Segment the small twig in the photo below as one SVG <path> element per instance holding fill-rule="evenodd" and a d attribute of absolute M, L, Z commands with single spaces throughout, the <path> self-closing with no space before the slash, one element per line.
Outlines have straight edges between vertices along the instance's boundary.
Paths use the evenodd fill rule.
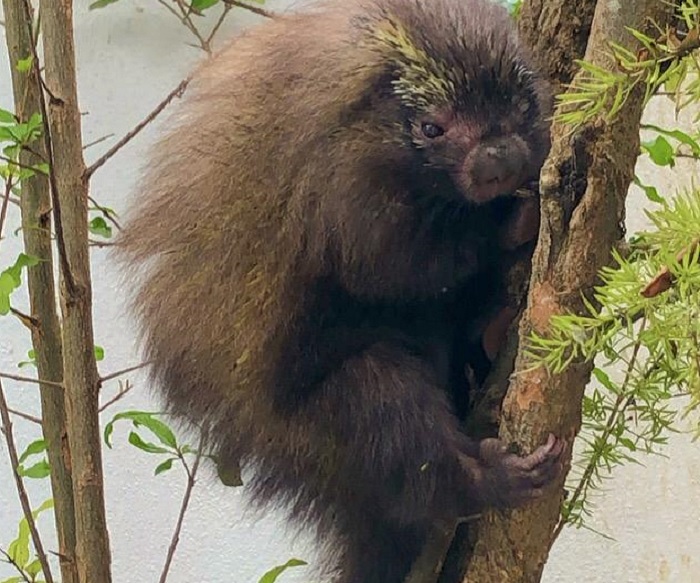
<path fill-rule="evenodd" d="M 206 40 L 207 45 L 211 47 L 211 44 L 216 34 L 230 11 L 232 7 L 230 4 L 225 3 L 221 14 L 219 18 L 212 29 Z"/>
<path fill-rule="evenodd" d="M 165 583 L 167 579 L 168 574 L 178 543 L 184 519 L 190 500 L 192 491 L 196 482 L 196 476 L 203 453 L 206 442 L 206 430 L 201 430 L 199 443 L 197 452 L 191 471 L 189 468 L 182 453 L 180 457 L 188 477 L 186 489 L 183 498 L 174 532 L 168 550 L 164 566 L 158 583 Z"/>
<path fill-rule="evenodd" d="M 190 81 L 189 77 L 179 83 L 177 87 L 167 95 L 167 96 L 143 121 L 138 124 L 102 156 L 86 169 L 84 178 L 89 179 L 94 173 L 98 169 L 102 166 L 123 147 L 139 133 L 150 123 L 176 98 L 181 97 Z"/>
<path fill-rule="evenodd" d="M 177 18 L 180 20 L 181 18 L 179 13 L 173 8 L 164 0 L 158 0 L 158 2 L 162 5 Z"/>
<path fill-rule="evenodd" d="M 113 246 L 116 244 L 114 242 L 106 241 L 100 241 L 92 239 L 88 239 L 89 246 L 101 248 Z"/>
<path fill-rule="evenodd" d="M 35 330 L 39 329 L 40 325 L 39 320 L 14 308 L 10 307 L 10 312 L 19 319 L 22 324 L 26 327 L 31 330 Z"/>
<path fill-rule="evenodd" d="M 27 574 L 5 550 L 0 548 L 0 553 L 5 557 L 6 561 L 16 569 L 20 574 L 21 579 L 27 583 L 33 583 L 29 578 Z"/>
<path fill-rule="evenodd" d="M 0 372 L 0 378 L 4 378 L 17 381 L 37 384 L 41 384 L 49 386 L 53 386 L 57 388 L 63 388 L 62 383 L 34 378 Z"/>
<path fill-rule="evenodd" d="M 32 509 L 30 503 L 22 478 L 18 472 L 19 462 L 19 458 L 12 431 L 12 423 L 1 381 L 0 384 L 0 416 L 3 425 L 2 430 L 6 441 L 18 495 L 24 516 L 30 531 L 31 536 L 36 553 L 41 566 L 46 583 L 53 583 L 53 579 L 47 557 L 32 514 Z"/>
<path fill-rule="evenodd" d="M 655 297 L 668 290 L 673 284 L 674 278 L 668 267 L 663 267 L 644 288 L 640 293 L 643 297 L 650 298 Z M 700 245 L 700 238 L 696 238 L 689 245 L 684 248 L 677 254 L 676 259 L 679 263 L 687 256 L 694 254 Z"/>
<path fill-rule="evenodd" d="M 197 27 L 191 18 L 192 14 L 197 14 L 191 9 L 191 5 L 182 0 L 173 0 L 180 10 L 182 17 L 182 21 L 190 30 L 200 43 L 200 48 L 211 55 L 211 48 L 206 40 L 202 35 Z"/>
<path fill-rule="evenodd" d="M 36 167 L 24 164 L 20 162 L 6 156 L 0 154 L 0 161 L 6 162 L 8 164 L 14 165 L 20 168 L 28 170 L 35 172 L 43 173 L 43 171 Z"/>
<path fill-rule="evenodd" d="M 222 0 L 227 4 L 247 10 L 255 14 L 268 18 L 276 18 L 276 15 L 272 12 L 259 7 L 247 4 L 238 0 Z"/>
<path fill-rule="evenodd" d="M 82 150 L 85 150 L 102 142 L 112 137 L 114 137 L 115 133 L 110 133 L 84 145 Z"/>
<path fill-rule="evenodd" d="M 127 380 L 122 386 L 120 382 L 121 389 L 114 396 L 103 404 L 98 408 L 98 412 L 101 413 L 109 407 L 121 399 L 129 392 L 133 389 L 133 385 Z"/>
<path fill-rule="evenodd" d="M 103 383 L 107 381 L 123 375 L 145 367 L 152 363 L 152 361 L 147 361 L 127 368 L 110 373 L 104 376 L 100 377 L 100 383 Z"/>
<path fill-rule="evenodd" d="M 33 146 L 29 144 L 26 144 L 22 146 L 22 150 L 28 152 L 38 159 L 42 162 L 44 163 L 48 163 L 48 161 L 41 153 L 36 150 L 35 150 Z"/>
<path fill-rule="evenodd" d="M 7 213 L 7 210 L 9 206 L 10 197 L 13 185 L 12 174 L 6 178 L 4 193 L 2 203 L 0 207 L 0 238 L 3 232 Z"/>
<path fill-rule="evenodd" d="M 15 409 L 8 407 L 8 411 L 12 414 L 16 416 L 36 424 L 41 425 L 43 421 L 39 418 Z"/>
<path fill-rule="evenodd" d="M 642 344 L 640 339 L 646 327 L 647 321 L 645 316 L 642 320 L 637 340 L 634 345 L 628 366 L 618 395 L 605 423 L 605 427 L 600 436 L 600 442 L 605 444 L 615 429 L 618 416 L 634 401 L 634 395 L 626 394 Z M 571 506 L 575 504 L 590 484 L 600 458 L 600 452 L 594 452 L 568 502 Z M 567 520 L 561 515 L 552 535 L 552 541 L 557 539 L 567 522 Z"/>

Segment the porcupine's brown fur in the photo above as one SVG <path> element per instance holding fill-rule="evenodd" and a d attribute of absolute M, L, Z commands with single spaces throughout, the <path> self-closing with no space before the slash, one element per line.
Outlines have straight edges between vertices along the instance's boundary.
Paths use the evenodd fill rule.
<path fill-rule="evenodd" d="M 398 583 L 408 570 L 432 519 L 466 513 L 488 504 L 514 504 L 529 498 L 558 473 L 561 442 L 553 439 L 526 458 L 508 454 L 495 439 L 473 444 L 459 429 L 453 397 L 465 362 L 459 344 L 473 315 L 484 310 L 494 290 L 485 287 L 499 259 L 499 245 L 517 208 L 507 195 L 524 182 L 537 176 L 548 147 L 547 129 L 548 95 L 518 43 L 506 10 L 485 0 L 332 0 L 306 11 L 269 20 L 240 36 L 197 71 L 178 112 L 149 157 L 141 194 L 116 247 L 130 274 L 143 267 L 133 302 L 155 382 L 170 412 L 182 420 L 210 427 L 211 440 L 222 460 L 240 460 L 256 470 L 249 486 L 256 502 L 286 503 L 295 519 L 316 524 L 335 551 L 328 559 L 343 583 Z"/>

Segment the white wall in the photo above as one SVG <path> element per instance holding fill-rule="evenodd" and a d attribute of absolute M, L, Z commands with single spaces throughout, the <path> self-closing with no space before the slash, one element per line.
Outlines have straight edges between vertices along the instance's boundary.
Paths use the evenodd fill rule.
<path fill-rule="evenodd" d="M 700 451 L 686 436 L 676 436 L 667 450 L 670 459 L 648 459 L 646 468 L 632 466 L 616 471 L 615 478 L 599 496 L 598 512 L 589 525 L 618 539 L 610 542 L 587 531 L 566 531 L 556 544 L 546 571 L 546 583 L 661 582 L 688 583 L 700 581 L 700 537 L 695 536 L 700 514 Z M 146 0 L 123 0 L 103 10 L 88 12 L 86 0 L 76 3 L 76 28 L 81 106 L 84 113 L 84 139 L 86 144 L 108 133 L 116 137 L 87 150 L 88 161 L 95 159 L 146 115 L 181 79 L 203 53 L 187 45 L 191 40 L 186 30 L 157 3 Z M 260 516 L 247 511 L 240 491 L 223 488 L 207 473 L 196 488 L 170 578 L 171 583 L 252 583 L 271 566 L 294 556 L 313 561 L 313 551 L 305 537 L 285 528 L 275 511 Z M 176 472 L 153 478 L 154 458 L 125 445 L 126 427 L 118 427 L 114 438 L 115 448 L 104 452 L 115 583 L 157 581 L 184 489 L 184 476 Z M 107 373 L 139 362 L 129 324 L 125 318 L 114 271 L 103 249 L 93 251 L 96 342 L 107 349 L 102 371 Z M 151 126 L 94 176 L 91 195 L 118 211 L 126 208 L 138 176 L 138 169 L 157 124 Z M 3 443 L 0 459 L 0 545 L 5 547 L 14 536 L 20 512 Z M 14 318 L 0 318 L 0 371 L 24 373 L 15 367 L 30 347 L 29 335 Z M 6 266 L 21 249 L 20 237 L 12 233 L 19 223 L 17 208 L 10 206 L 9 224 L 0 246 L 0 266 Z M 36 386 L 3 381 L 13 407 L 28 411 L 37 411 Z M 117 408 L 155 409 L 142 375 L 132 375 L 136 388 Z M 640 172 L 646 180 L 663 185 L 690 177 L 688 164 L 673 175 L 660 175 L 657 169 L 642 165 Z M 8 66 L 3 44 L 0 66 L 0 107 L 12 109 Z M 20 449 L 38 436 L 37 426 L 17 418 L 14 426 Z M 220 40 L 235 33 L 237 26 L 254 22 L 257 18 L 236 10 L 219 34 Z M 644 223 L 638 195 L 630 203 L 629 230 L 639 229 Z M 36 506 L 48 496 L 47 482 L 29 482 L 30 494 Z M 656 122 L 674 125 L 668 109 L 655 106 L 650 114 Z M 283 579 L 291 583 L 307 581 L 302 567 Z M 14 574 L 10 567 L 0 563 L 0 580 Z M 277 9 L 290 2 L 268 0 L 267 8 Z M 18 308 L 26 308 L 26 296 L 14 298 Z M 106 387 L 108 395 L 116 389 L 116 381 Z M 50 532 L 48 519 L 39 522 Z"/>

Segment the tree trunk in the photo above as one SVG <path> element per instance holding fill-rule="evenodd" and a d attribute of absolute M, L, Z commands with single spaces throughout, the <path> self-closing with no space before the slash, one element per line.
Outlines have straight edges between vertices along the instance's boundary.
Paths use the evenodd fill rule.
<path fill-rule="evenodd" d="M 564 85 L 570 83 L 576 72 L 575 61 L 582 58 L 586 50 L 597 0 L 580 0 L 575 2 L 563 0 L 526 0 L 522 5 L 518 23 L 520 36 L 526 45 L 530 47 L 539 65 L 555 85 L 555 90 L 561 90 Z"/>
<path fill-rule="evenodd" d="M 46 90 L 49 95 L 47 112 L 49 135 L 48 147 L 51 169 L 52 200 L 60 267 L 61 310 L 63 321 L 63 365 L 69 442 L 72 458 L 72 475 L 75 501 L 77 569 L 80 583 L 111 583 L 110 552 L 105 513 L 100 432 L 98 412 L 99 380 L 94 353 L 92 314 L 92 296 L 88 239 L 88 183 L 82 151 L 80 114 L 78 106 L 71 0 L 41 0 L 40 9 L 42 20 Z"/>
<path fill-rule="evenodd" d="M 596 283 L 599 269 L 610 262 L 610 251 L 623 235 L 625 200 L 639 152 L 639 129 L 644 86 L 633 91 L 623 109 L 613 121 L 605 122 L 604 114 L 571 135 L 571 128 L 555 122 L 552 129 L 553 147 L 541 175 L 542 217 L 539 239 L 533 259 L 533 270 L 527 307 L 520 325 L 520 337 L 524 338 L 534 331 L 545 335 L 550 317 L 569 311 L 582 313 L 581 293 L 587 294 Z M 560 514 L 563 490 L 560 486 L 556 492 L 524 508 L 504 513 L 488 512 L 478 525 L 478 538 L 464 581 L 471 583 L 534 583 L 539 581 L 554 538 L 553 532 Z M 516 360 L 516 371 L 502 407 L 500 435 L 504 441 L 518 444 L 525 451 L 532 451 L 551 432 L 569 438 L 568 459 L 574 437 L 580 428 L 582 396 L 592 368 L 590 364 L 575 364 L 559 375 L 550 377 L 542 367 L 533 369 L 521 350 Z M 616 42 L 634 51 L 638 48 L 626 27 L 649 31 L 649 18 L 654 19 L 663 28 L 668 21 L 672 7 L 658 0 L 598 0 L 585 59 L 606 69 L 614 69 L 616 64 L 610 55 L 609 42 Z"/>
<path fill-rule="evenodd" d="M 34 176 L 22 181 L 20 198 L 23 236 L 26 253 L 42 260 L 39 264 L 28 268 L 28 280 L 32 339 L 39 379 L 61 383 L 63 374 L 61 333 L 56 306 L 56 297 L 51 240 L 51 206 L 48 177 L 38 171 Z M 75 559 L 75 524 L 70 452 L 68 444 L 63 390 L 54 386 L 40 385 L 43 436 L 47 447 L 57 535 L 59 560 L 62 583 L 77 583 Z M 26 10 L 27 4 L 13 0 L 3 0 L 6 39 L 11 66 L 15 111 L 20 122 L 26 123 L 33 114 L 41 112 L 41 85 L 34 68 L 27 72 L 20 72 L 14 64 L 33 55 L 32 14 Z M 32 147 L 32 151 L 23 150 L 18 161 L 24 166 L 38 165 L 48 159 L 45 142 L 38 140 Z"/>
<path fill-rule="evenodd" d="M 575 61 L 584 57 L 597 0 L 583 0 L 574 4 L 567 0 L 525 0 L 522 5 L 518 21 L 520 38 L 530 48 L 538 64 L 549 78 L 554 94 L 563 91 L 564 85 L 571 82 L 575 69 Z M 476 541 L 475 523 L 471 522 L 452 529 L 438 524 L 425 552 L 416 566 L 421 575 L 416 575 L 415 582 L 430 583 L 436 580 L 436 572 L 440 572 L 439 583 L 455 583 L 463 579 Z M 519 346 L 519 315 L 511 326 L 490 374 L 475 401 L 474 409 L 466 423 L 466 432 L 477 438 L 497 435 L 502 403 L 509 386 Z M 523 309 L 526 303 L 531 271 L 532 256 L 534 249 L 533 245 L 521 250 L 508 268 L 505 278 L 509 305 Z M 438 564 L 444 559 L 444 566 Z"/>

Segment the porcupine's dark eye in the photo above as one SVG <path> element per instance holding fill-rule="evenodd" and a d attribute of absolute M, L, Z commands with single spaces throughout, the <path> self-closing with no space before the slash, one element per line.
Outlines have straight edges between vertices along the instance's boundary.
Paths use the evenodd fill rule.
<path fill-rule="evenodd" d="M 444 129 L 436 124 L 430 123 L 422 123 L 421 130 L 424 136 L 430 139 L 433 139 L 443 135 L 444 133 Z"/>

